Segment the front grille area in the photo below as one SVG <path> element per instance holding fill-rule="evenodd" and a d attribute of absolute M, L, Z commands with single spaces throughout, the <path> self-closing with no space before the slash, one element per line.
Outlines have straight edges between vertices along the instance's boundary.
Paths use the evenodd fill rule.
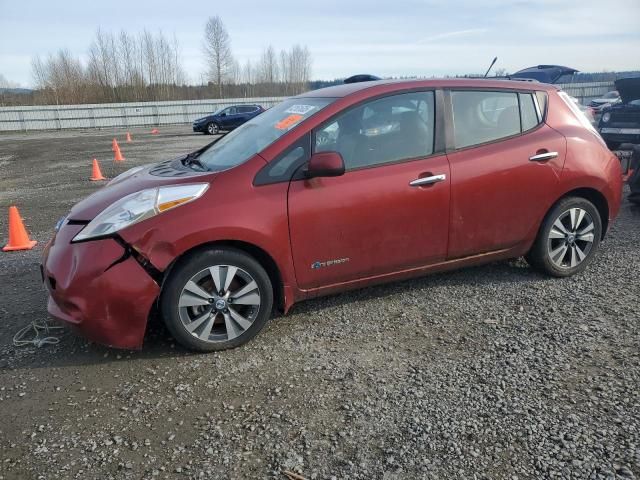
<path fill-rule="evenodd" d="M 611 117 L 610 122 L 631 122 L 636 124 L 640 124 L 640 110 L 635 111 L 617 111 L 611 112 Z"/>

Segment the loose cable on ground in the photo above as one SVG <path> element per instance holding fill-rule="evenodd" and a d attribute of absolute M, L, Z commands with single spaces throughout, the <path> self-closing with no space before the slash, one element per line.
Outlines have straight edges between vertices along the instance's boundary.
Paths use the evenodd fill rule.
<path fill-rule="evenodd" d="M 32 345 L 40 348 L 47 344 L 58 344 L 61 337 L 49 335 L 56 331 L 65 329 L 61 326 L 52 325 L 44 321 L 32 321 L 31 323 L 18 331 L 13 338 L 13 345 L 17 347 Z M 29 339 L 25 337 L 31 332 L 35 332 L 35 336 Z M 41 336 L 42 333 L 47 336 Z"/>

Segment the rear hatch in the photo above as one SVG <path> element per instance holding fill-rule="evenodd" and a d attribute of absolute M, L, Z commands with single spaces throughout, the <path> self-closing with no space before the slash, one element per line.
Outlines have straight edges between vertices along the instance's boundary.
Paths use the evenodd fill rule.
<path fill-rule="evenodd" d="M 564 77 L 568 77 L 568 81 L 572 75 L 578 72 L 578 70 L 568 67 L 556 65 L 538 65 L 524 69 L 509 75 L 509 78 L 522 79 L 529 79 L 539 81 L 539 82 L 552 84 L 556 83 Z"/>
<path fill-rule="evenodd" d="M 606 126 L 616 128 L 638 128 L 640 125 L 640 78 L 627 78 L 614 81 L 615 85 L 623 102 L 608 107 L 606 111 L 610 113 L 610 119 Z"/>

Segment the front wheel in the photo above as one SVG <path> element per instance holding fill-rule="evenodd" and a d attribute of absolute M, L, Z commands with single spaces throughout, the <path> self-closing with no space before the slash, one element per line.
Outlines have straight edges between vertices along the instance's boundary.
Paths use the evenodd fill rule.
<path fill-rule="evenodd" d="M 268 274 L 256 260 L 240 251 L 232 249 L 214 249 L 195 252 L 179 262 L 173 270 L 164 286 L 160 301 L 160 310 L 166 326 L 179 343 L 192 350 L 203 351 L 223 350 L 236 347 L 245 343 L 255 336 L 267 323 L 271 314 L 273 303 L 273 290 Z"/>
<path fill-rule="evenodd" d="M 593 204 L 584 198 L 576 197 L 568 197 L 558 202 L 547 215 L 541 227 L 534 245 L 526 257 L 528 263 L 538 270 L 556 277 L 567 277 L 580 272 L 591 262 L 600 243 L 602 232 L 602 224 L 599 212 Z"/>

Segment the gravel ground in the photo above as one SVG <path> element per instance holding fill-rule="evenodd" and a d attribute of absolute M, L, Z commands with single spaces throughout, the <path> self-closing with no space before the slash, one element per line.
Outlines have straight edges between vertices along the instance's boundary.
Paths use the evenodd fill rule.
<path fill-rule="evenodd" d="M 152 324 L 141 352 L 118 351 L 88 343 L 66 332 L 55 346 L 16 348 L 10 343 L 15 332 L 30 321 L 46 319 L 45 294 L 36 272 L 42 249 L 56 221 L 72 204 L 99 186 L 87 181 L 92 156 L 101 160 L 107 177 L 125 169 L 111 166 L 110 141 L 114 131 L 0 135 L 0 209 L 16 201 L 33 237 L 40 242 L 33 251 L 0 255 L 0 480 L 32 478 L 283 478 L 286 469 L 309 479 L 506 478 L 635 478 L 640 475 L 640 336 L 638 327 L 640 210 L 627 202 L 595 261 L 582 276 L 562 280 L 546 278 L 533 272 L 522 260 L 498 263 L 301 303 L 288 315 L 276 319 L 249 345 L 227 352 L 195 355 L 175 346 L 160 323 Z M 211 138 L 189 133 L 188 127 L 163 128 L 157 137 L 133 129 L 133 144 L 121 143 L 127 167 L 169 157 L 205 144 Z M 1 213 L 0 230 L 5 241 L 6 213 Z"/>

